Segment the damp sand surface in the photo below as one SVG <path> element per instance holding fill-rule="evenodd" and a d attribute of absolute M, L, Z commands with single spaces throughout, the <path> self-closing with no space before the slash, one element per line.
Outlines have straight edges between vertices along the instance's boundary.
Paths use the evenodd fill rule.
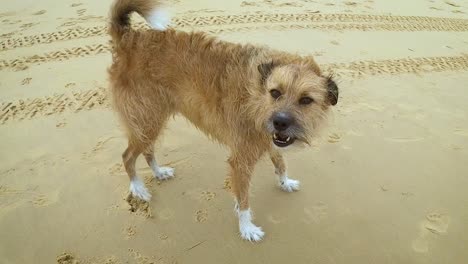
<path fill-rule="evenodd" d="M 308 150 L 286 154 L 290 177 L 301 180 L 301 191 L 291 194 L 281 192 L 275 183 L 274 170 L 267 157 L 257 165 L 253 176 L 251 204 L 257 224 L 267 233 L 263 242 L 256 244 L 242 241 L 237 233 L 237 225 L 227 172 L 227 150 L 209 140 L 180 116 L 170 121 L 166 132 L 156 146 L 158 163 L 176 168 L 176 178 L 166 181 L 155 180 L 142 157 L 137 164 L 138 173 L 154 196 L 148 204 L 127 196 L 129 182 L 120 160 L 127 141 L 109 105 L 106 70 L 111 62 L 106 25 L 110 1 L 71 0 L 45 1 L 10 1 L 3 3 L 0 13 L 0 168 L 0 263 L 139 263 L 433 263 L 468 263 L 468 192 L 468 94 L 468 2 L 435 0 L 393 1 L 373 0 L 339 1 L 262 1 L 171 0 L 167 2 L 174 11 L 173 26 L 181 30 L 200 30 L 229 41 L 260 44 L 295 53 L 313 55 L 325 71 L 335 73 L 340 89 L 340 99 L 327 128 Z M 143 20 L 135 15 L 132 23 L 144 29 Z"/>

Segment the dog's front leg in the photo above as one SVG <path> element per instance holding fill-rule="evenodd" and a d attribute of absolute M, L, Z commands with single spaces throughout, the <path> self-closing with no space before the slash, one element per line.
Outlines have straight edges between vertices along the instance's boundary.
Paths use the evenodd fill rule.
<path fill-rule="evenodd" d="M 299 187 L 300 183 L 298 180 L 290 179 L 287 174 L 285 162 L 282 155 L 278 151 L 274 150 L 270 150 L 270 157 L 275 167 L 275 172 L 278 177 L 279 185 L 282 190 L 287 192 L 291 192 L 299 190 Z"/>
<path fill-rule="evenodd" d="M 249 205 L 249 193 L 250 181 L 253 169 L 259 157 L 259 156 L 243 152 L 245 153 L 235 153 L 230 157 L 229 162 L 231 168 L 231 172 L 230 174 L 233 192 L 236 199 L 236 210 L 239 220 L 239 230 L 242 238 L 249 241 L 260 241 L 264 235 L 264 233 L 261 228 L 252 223 L 252 214 Z"/>

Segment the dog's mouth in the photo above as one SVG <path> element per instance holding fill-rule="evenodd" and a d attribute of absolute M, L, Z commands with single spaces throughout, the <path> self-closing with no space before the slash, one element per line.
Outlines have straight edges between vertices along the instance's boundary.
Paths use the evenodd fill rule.
<path fill-rule="evenodd" d="M 273 141 L 274 144 L 279 147 L 286 147 L 292 144 L 297 139 L 294 137 L 290 136 L 281 134 L 276 132 L 277 133 L 273 133 L 272 137 Z"/>

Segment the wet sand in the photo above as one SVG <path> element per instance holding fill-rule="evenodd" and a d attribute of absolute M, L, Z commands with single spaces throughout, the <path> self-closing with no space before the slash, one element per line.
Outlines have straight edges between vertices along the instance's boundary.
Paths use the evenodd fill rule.
<path fill-rule="evenodd" d="M 111 1 L 11 1 L 2 4 L 0 38 L 0 262 L 5 263 L 396 263 L 467 263 L 468 175 L 468 1 L 312 1 L 302 0 L 280 1 L 168 1 L 175 12 L 173 26 L 182 30 L 202 30 L 228 41 L 264 44 L 287 51 L 313 55 L 326 71 L 334 71 L 338 77 L 341 97 L 328 128 L 309 150 L 286 155 L 290 176 L 301 181 L 301 191 L 292 194 L 282 193 L 276 185 L 273 167 L 265 157 L 256 167 L 252 189 L 252 207 L 256 222 L 267 233 L 263 242 L 256 244 L 242 241 L 239 236 L 226 174 L 228 150 L 209 140 L 180 116 L 171 121 L 165 134 L 157 144 L 157 157 L 161 163 L 176 167 L 176 178 L 160 183 L 153 178 L 142 157 L 136 165 L 153 195 L 150 205 L 127 199 L 128 179 L 121 165 L 121 154 L 126 144 L 126 139 L 109 104 L 106 70 L 111 61 L 105 24 Z M 142 26 L 142 19 L 135 16 L 135 23 Z"/>

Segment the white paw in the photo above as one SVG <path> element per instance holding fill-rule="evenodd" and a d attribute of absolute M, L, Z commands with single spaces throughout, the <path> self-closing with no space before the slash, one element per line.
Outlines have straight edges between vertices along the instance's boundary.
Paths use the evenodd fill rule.
<path fill-rule="evenodd" d="M 286 177 L 280 180 L 280 187 L 283 191 L 287 192 L 291 192 L 298 191 L 299 189 L 300 183 L 298 180 L 290 179 Z"/>
<path fill-rule="evenodd" d="M 159 167 L 155 176 L 157 179 L 161 180 L 165 180 L 173 177 L 174 175 L 174 169 L 170 167 Z"/>
<path fill-rule="evenodd" d="M 130 183 L 130 187 L 129 189 L 132 195 L 132 196 L 136 197 L 145 201 L 150 201 L 151 197 L 151 194 L 150 194 L 142 181 L 136 177 L 134 177 L 134 178 Z"/>
<path fill-rule="evenodd" d="M 240 225 L 240 234 L 243 239 L 250 241 L 256 242 L 260 241 L 263 237 L 264 236 L 264 232 L 262 231 L 261 227 L 259 227 L 250 222 L 248 222 Z"/>
<path fill-rule="evenodd" d="M 246 240 L 255 242 L 259 241 L 263 238 L 264 234 L 264 233 L 261 228 L 257 226 L 252 223 L 252 215 L 250 209 L 244 210 L 238 210 L 238 205 L 236 202 L 236 209 L 239 219 L 239 229 L 241 237 Z"/>

